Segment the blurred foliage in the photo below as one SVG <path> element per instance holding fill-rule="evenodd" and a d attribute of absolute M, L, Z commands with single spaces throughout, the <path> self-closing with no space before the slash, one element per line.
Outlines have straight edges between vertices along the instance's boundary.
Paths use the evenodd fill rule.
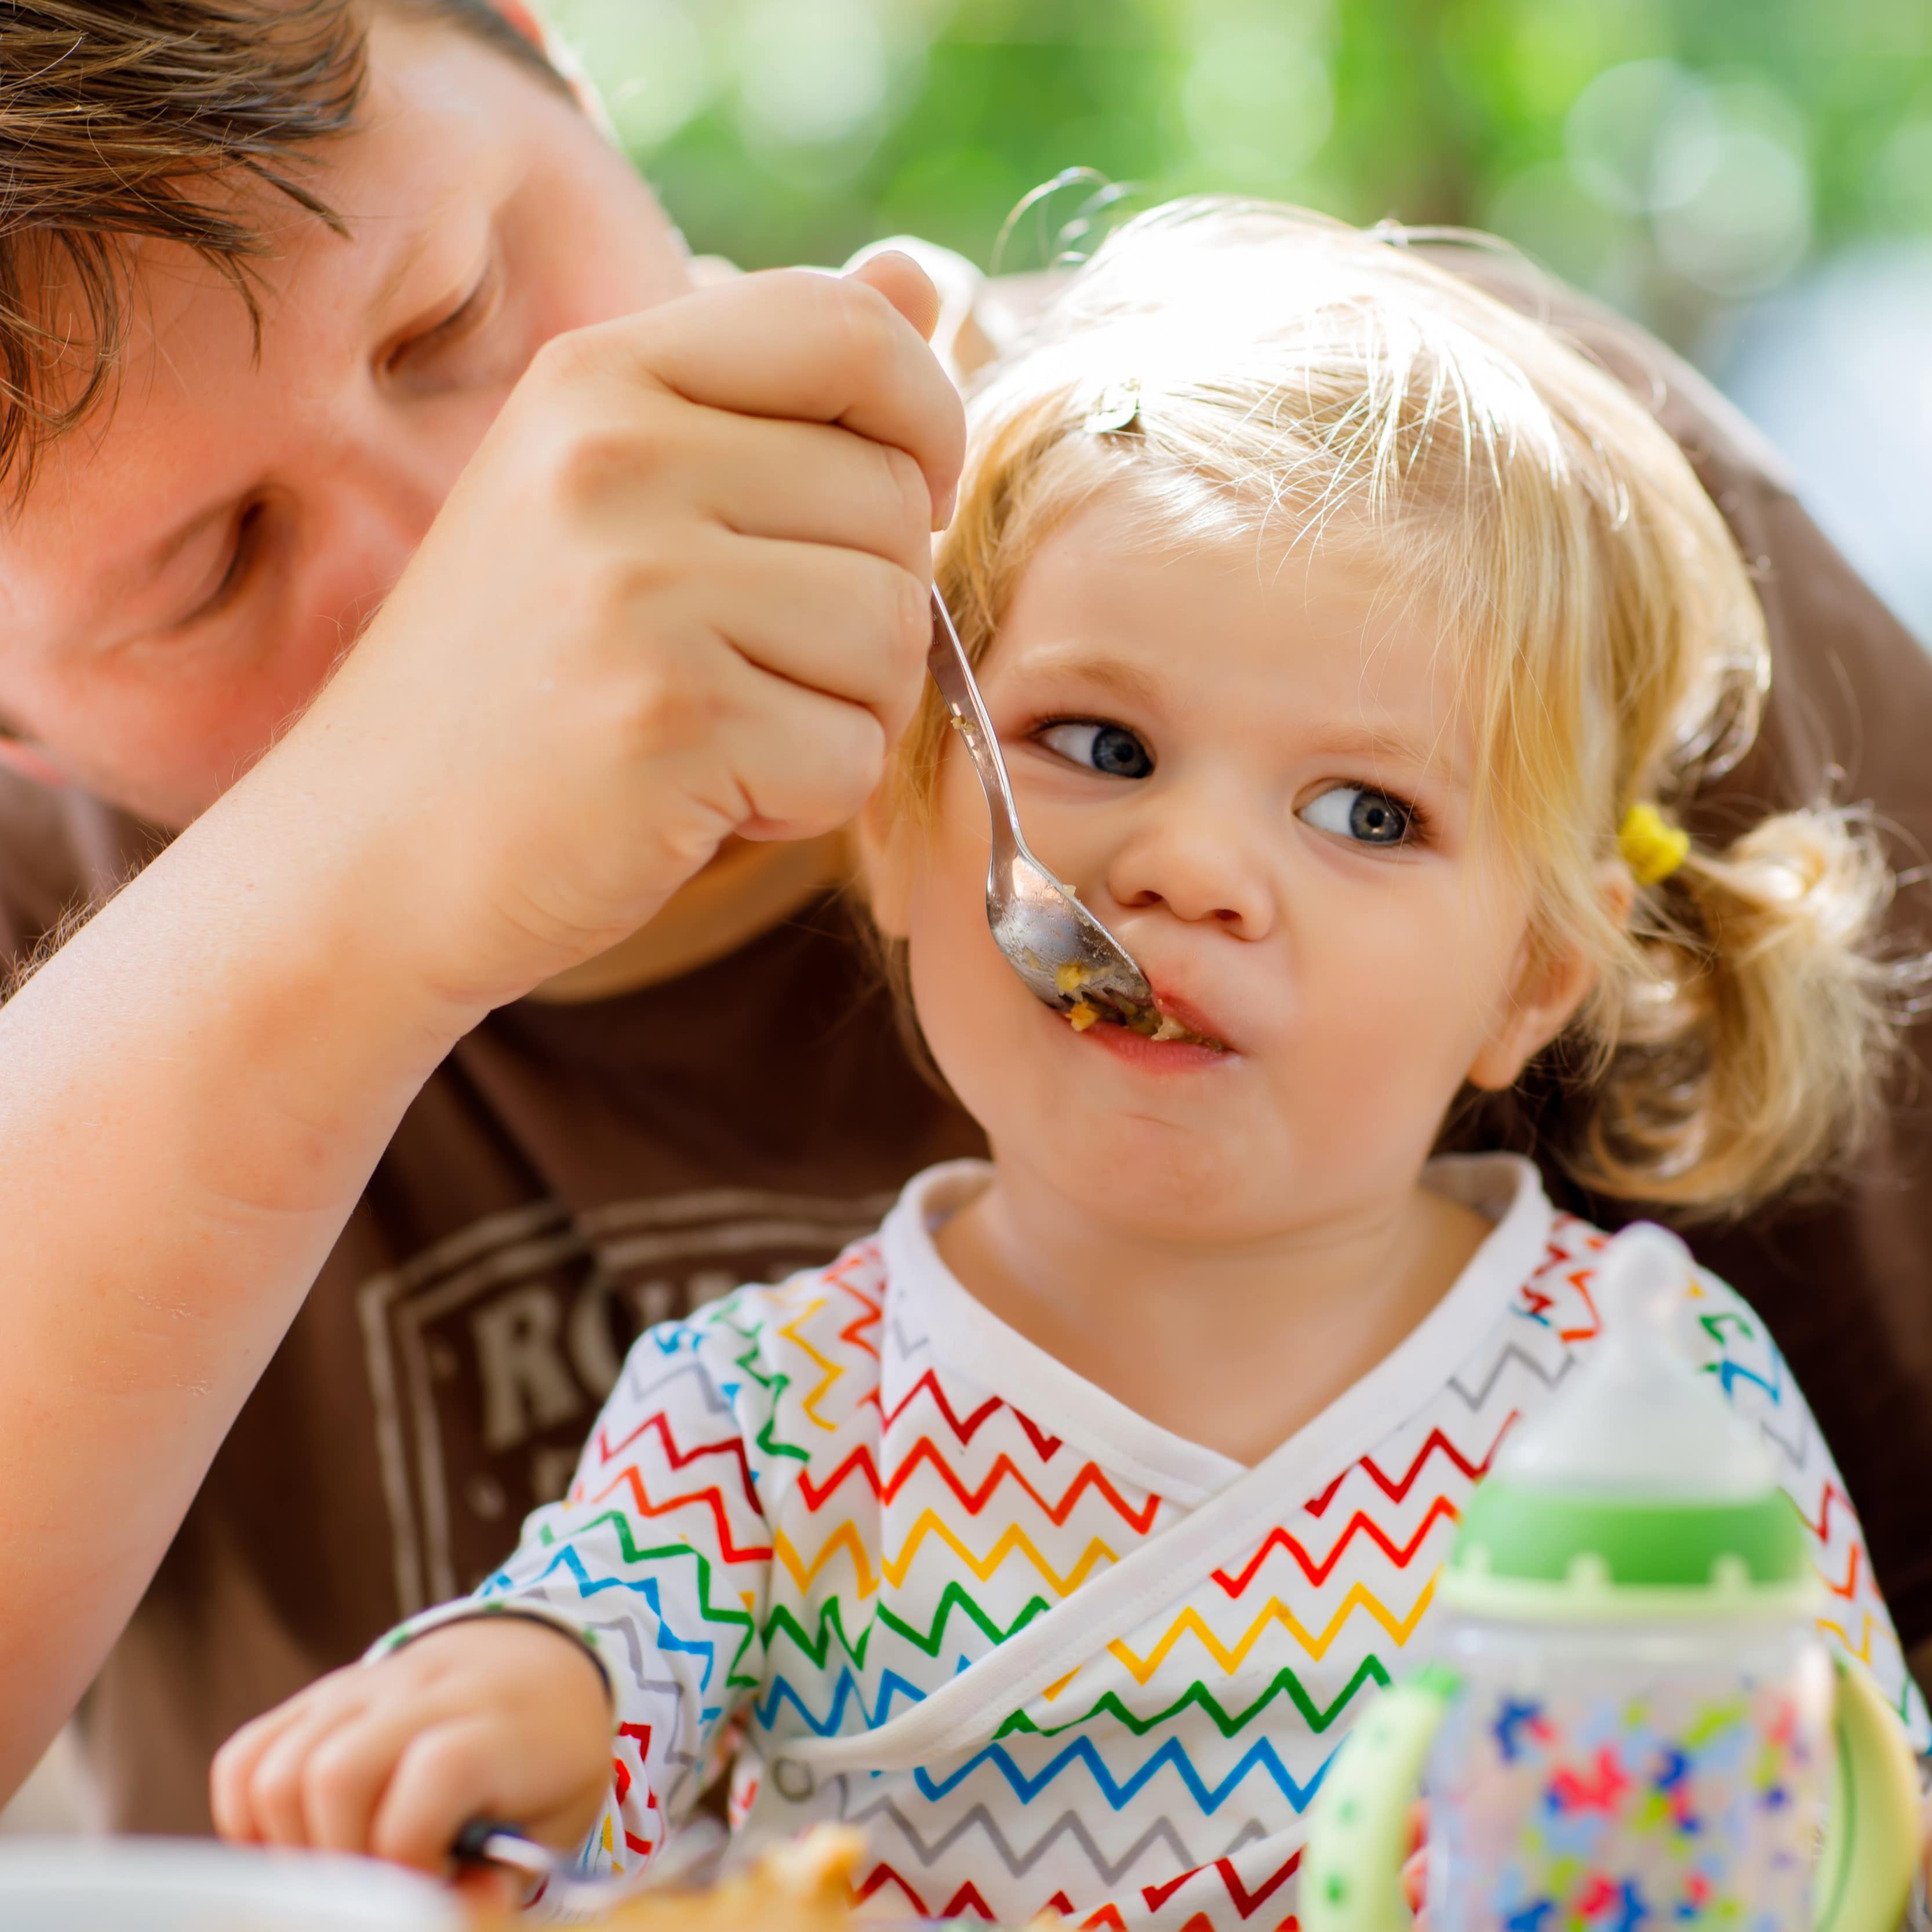
<path fill-rule="evenodd" d="M 1817 250 L 1861 236 L 1932 232 L 1932 0 L 550 0 L 556 19 L 605 92 L 624 140 L 696 247 L 753 266 L 802 260 L 832 263 L 880 234 L 913 230 L 989 265 L 1004 221 L 1027 191 L 1073 164 L 1132 185 L 1136 201 L 1230 188 L 1299 201 L 1349 218 L 1488 226 L 1678 340 L 1693 340 L 1736 304 L 1780 284 Z M 1019 224 L 1000 266 L 1030 268 L 1064 244 L 1064 196 L 1048 217 Z"/>

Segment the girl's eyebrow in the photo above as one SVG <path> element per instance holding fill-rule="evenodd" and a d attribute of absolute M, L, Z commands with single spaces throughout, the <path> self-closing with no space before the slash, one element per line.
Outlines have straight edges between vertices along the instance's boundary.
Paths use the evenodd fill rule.
<path fill-rule="evenodd" d="M 1162 694 L 1162 681 L 1142 666 L 1123 658 L 1089 650 L 1077 645 L 1048 646 L 1028 652 L 1024 662 L 1030 674 L 1078 680 L 1126 700 L 1149 706 L 1156 702 Z"/>
<path fill-rule="evenodd" d="M 1393 719 L 1384 725 L 1338 724 L 1316 730 L 1310 735 L 1324 754 L 1372 764 L 1381 760 L 1390 760 L 1418 771 L 1425 771 L 1448 784 L 1461 783 L 1454 732 L 1440 728 L 1426 731 Z"/>

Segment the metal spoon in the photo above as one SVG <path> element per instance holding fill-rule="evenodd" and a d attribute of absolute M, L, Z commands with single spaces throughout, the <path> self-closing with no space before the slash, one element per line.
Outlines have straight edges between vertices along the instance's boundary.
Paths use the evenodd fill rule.
<path fill-rule="evenodd" d="M 943 597 L 934 589 L 934 634 L 928 656 L 928 668 L 970 754 L 988 805 L 992 841 L 986 890 L 987 916 L 995 944 L 1020 977 L 1042 1001 L 1060 1012 L 1084 1004 L 1138 1030 L 1152 1032 L 1160 1022 L 1156 998 L 1143 973 L 1120 944 L 1032 854 L 1022 832 L 1004 760 L 971 668 Z"/>

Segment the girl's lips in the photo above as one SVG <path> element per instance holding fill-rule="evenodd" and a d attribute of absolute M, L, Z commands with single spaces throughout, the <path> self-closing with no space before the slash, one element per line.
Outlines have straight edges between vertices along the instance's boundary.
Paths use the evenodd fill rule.
<path fill-rule="evenodd" d="M 1201 1037 L 1196 1039 L 1160 1039 L 1100 1016 L 1100 1010 L 1090 1006 L 1069 1015 L 1075 1032 L 1094 1039 L 1116 1057 L 1145 1070 L 1178 1074 L 1230 1061 L 1239 1054 L 1224 1041 L 1218 1024 L 1192 1004 L 1156 987 L 1156 1009 L 1162 1018 Z"/>
<path fill-rule="evenodd" d="M 1090 1028 L 1084 1036 L 1094 1040 L 1118 1058 L 1137 1067 L 1158 1073 L 1178 1074 L 1227 1064 L 1239 1057 L 1228 1049 L 1183 1040 L 1158 1041 L 1112 1022 L 1103 1022 Z"/>

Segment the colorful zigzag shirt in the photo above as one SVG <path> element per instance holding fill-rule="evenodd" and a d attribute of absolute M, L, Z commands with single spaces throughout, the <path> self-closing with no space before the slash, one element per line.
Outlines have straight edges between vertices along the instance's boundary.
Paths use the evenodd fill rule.
<path fill-rule="evenodd" d="M 860 1891 L 898 1915 L 981 1916 L 1017 1924 L 1049 1907 L 1080 1925 L 1209 1932 L 1289 1921 L 1308 1804 L 1351 1724 L 1425 1645 L 1436 1584 L 1463 1503 L 1512 1424 L 1544 1408 L 1598 1330 L 1592 1271 L 1606 1236 L 1552 1209 L 1528 1164 L 1501 1155 L 1436 1162 L 1429 1182 L 1484 1212 L 1493 1230 L 1441 1304 L 1372 1371 L 1252 1472 L 1151 1424 L 1033 1346 L 975 1301 L 940 1263 L 928 1230 L 985 1181 L 983 1166 L 960 1162 L 918 1177 L 877 1235 L 778 1286 L 746 1288 L 637 1342 L 564 1501 L 531 1516 L 517 1552 L 472 1602 L 429 1612 L 394 1640 L 488 1606 L 556 1619 L 593 1644 L 618 1702 L 614 1778 L 584 1868 L 632 1872 L 665 1841 L 728 1757 L 735 1824 L 752 1838 L 841 1819 L 867 1834 Z M 1928 1727 L 1836 1472 L 1785 1362 L 1738 1296 L 1708 1276 L 1690 1292 L 1706 1364 L 1771 1445 L 1830 1593 L 1826 1634 L 1868 1663 L 1923 1748 Z"/>

